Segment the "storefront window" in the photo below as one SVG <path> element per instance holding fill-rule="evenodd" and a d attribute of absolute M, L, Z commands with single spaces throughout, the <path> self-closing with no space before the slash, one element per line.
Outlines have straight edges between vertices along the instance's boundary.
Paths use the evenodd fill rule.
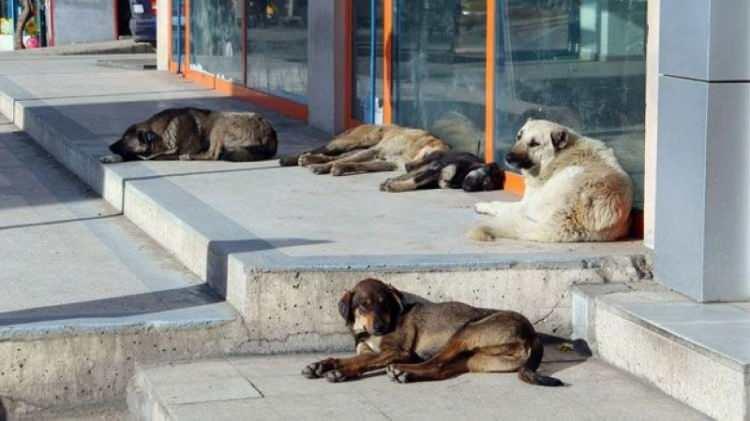
<path fill-rule="evenodd" d="M 424 128 L 451 144 L 455 149 L 483 154 L 485 100 L 486 0 L 398 0 L 395 15 L 395 26 L 397 41 L 394 52 L 394 122 L 398 124 Z"/>
<path fill-rule="evenodd" d="M 621 163 L 633 178 L 636 186 L 636 205 L 641 206 L 643 197 L 645 84 L 646 0 L 498 0 L 496 57 L 497 61 L 496 84 L 496 154 L 499 161 L 513 143 L 515 134 L 528 117 L 549 119 L 569 126 L 583 134 L 601 139 L 613 147 Z"/>
<path fill-rule="evenodd" d="M 373 123 L 382 119 L 380 112 L 373 112 L 373 102 L 376 110 L 381 109 L 382 93 L 383 47 L 382 21 L 383 15 L 383 0 L 355 0 L 352 17 L 352 58 L 353 86 L 352 117 L 362 122 Z M 371 26 L 373 22 L 371 12 L 374 5 L 377 15 L 375 22 L 375 32 L 373 33 Z M 373 69 L 375 84 L 373 93 L 373 79 Z M 374 40 L 375 46 L 374 52 L 372 46 Z M 375 66 L 372 66 L 373 58 Z"/>
<path fill-rule="evenodd" d="M 191 68 L 213 74 L 224 79 L 242 83 L 242 44 L 241 40 L 242 18 L 242 2 L 238 0 L 203 0 L 190 2 L 191 8 L 191 48 Z"/>
<path fill-rule="evenodd" d="M 291 0 L 263 1 L 248 1 L 248 38 L 247 81 L 248 87 L 300 103 L 306 103 L 307 83 L 307 0 Z"/>

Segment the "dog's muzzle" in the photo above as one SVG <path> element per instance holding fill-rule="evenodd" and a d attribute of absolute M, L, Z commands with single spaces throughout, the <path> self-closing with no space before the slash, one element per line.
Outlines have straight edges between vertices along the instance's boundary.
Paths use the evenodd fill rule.
<path fill-rule="evenodd" d="M 533 167 L 534 163 L 526 156 L 521 157 L 511 152 L 505 155 L 505 163 L 507 167 L 514 170 L 518 170 L 529 169 Z"/>

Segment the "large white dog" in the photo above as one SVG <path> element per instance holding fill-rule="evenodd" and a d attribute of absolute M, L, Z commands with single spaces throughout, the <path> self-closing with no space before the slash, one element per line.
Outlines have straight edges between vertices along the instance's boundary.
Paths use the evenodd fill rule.
<path fill-rule="evenodd" d="M 518 133 L 515 144 L 506 156 L 506 163 L 520 169 L 525 178 L 525 194 L 520 202 L 482 202 L 475 205 L 477 213 L 494 216 L 490 223 L 472 229 L 469 233 L 470 238 L 481 241 L 490 241 L 498 237 L 551 242 L 611 241 L 625 236 L 628 231 L 633 192 L 632 181 L 619 164 L 612 149 L 600 141 L 582 136 L 567 127 L 544 120 L 528 120 Z"/>

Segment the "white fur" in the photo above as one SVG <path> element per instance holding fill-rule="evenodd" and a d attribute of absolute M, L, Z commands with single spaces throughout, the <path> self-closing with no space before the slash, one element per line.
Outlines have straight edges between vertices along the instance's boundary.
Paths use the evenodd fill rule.
<path fill-rule="evenodd" d="M 534 167 L 522 170 L 525 180 L 525 194 L 520 202 L 480 202 L 475 205 L 475 212 L 493 217 L 490 223 L 473 229 L 469 233 L 470 238 L 481 241 L 488 241 L 498 237 L 550 242 L 607 241 L 615 240 L 627 234 L 629 227 L 629 216 L 632 203 L 632 181 L 620 166 L 612 150 L 600 141 L 580 136 L 569 128 L 543 120 L 530 120 L 523 127 L 512 152 L 528 156 Z M 551 134 L 566 131 L 565 142 L 557 149 L 553 143 Z"/>

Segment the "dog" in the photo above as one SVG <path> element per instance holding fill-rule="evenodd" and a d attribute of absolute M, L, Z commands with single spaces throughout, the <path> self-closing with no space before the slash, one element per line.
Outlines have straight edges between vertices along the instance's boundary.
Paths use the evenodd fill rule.
<path fill-rule="evenodd" d="M 305 153 L 280 159 L 280 166 L 298 166 L 308 167 L 316 174 L 330 174 L 334 176 L 371 172 L 392 171 L 405 168 L 407 163 L 420 160 L 432 152 L 449 150 L 449 145 L 424 130 L 400 127 L 395 125 L 360 125 L 343 133 L 324 146 Z"/>
<path fill-rule="evenodd" d="M 369 372 L 386 368 L 387 375 L 395 382 L 402 383 L 445 379 L 469 372 L 518 372 L 519 379 L 530 384 L 546 386 L 563 386 L 559 379 L 542 375 L 536 371 L 541 362 L 544 350 L 541 340 L 528 319 L 517 312 L 477 308 L 457 302 L 433 303 L 410 303 L 405 301 L 403 293 L 377 279 L 366 279 L 361 281 L 350 291 L 345 292 L 338 305 L 340 313 L 356 340 L 356 356 L 349 358 L 329 358 L 310 364 L 302 370 L 302 375 L 309 378 L 323 377 L 332 382 L 339 382 L 359 377 Z"/>
<path fill-rule="evenodd" d="M 519 131 L 514 145 L 506 156 L 506 164 L 521 170 L 525 181 L 525 194 L 520 202 L 481 202 L 474 205 L 477 213 L 494 216 L 492 223 L 472 229 L 469 233 L 470 238 L 481 241 L 490 241 L 498 237 L 547 242 L 577 242 L 610 241 L 620 239 L 628 233 L 633 196 L 633 188 L 631 179 L 618 162 L 613 150 L 600 141 L 580 135 L 570 128 L 549 121 L 529 119 Z"/>
<path fill-rule="evenodd" d="M 464 152 L 444 151 L 437 151 L 427 155 L 420 160 L 405 164 L 406 174 L 388 179 L 380 185 L 380 190 L 390 192 L 401 192 L 415 190 L 421 188 L 460 188 L 468 192 L 497 190 L 503 188 L 504 174 L 495 163 L 485 164 L 480 158 L 473 154 Z"/>
<path fill-rule="evenodd" d="M 131 125 L 117 142 L 111 145 L 109 149 L 115 155 L 102 157 L 101 161 L 105 163 L 139 160 L 207 160 L 254 161 L 272 158 L 276 153 L 278 145 L 277 134 L 270 122 L 259 114 L 250 112 L 233 112 L 213 111 L 195 108 L 174 108 L 161 111 L 143 122 Z"/>

